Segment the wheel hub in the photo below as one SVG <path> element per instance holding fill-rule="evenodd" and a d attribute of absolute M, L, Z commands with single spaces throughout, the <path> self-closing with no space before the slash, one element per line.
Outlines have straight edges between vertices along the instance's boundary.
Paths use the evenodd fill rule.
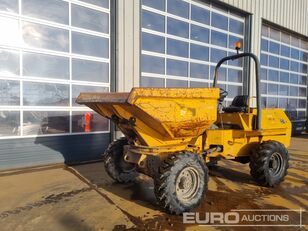
<path fill-rule="evenodd" d="M 199 188 L 200 183 L 199 174 L 197 170 L 195 168 L 191 167 L 185 167 L 180 173 L 177 178 L 176 183 L 176 192 L 178 199 L 185 203 L 185 202 L 189 202 L 196 194 Z"/>
<path fill-rule="evenodd" d="M 282 169 L 282 165 L 283 161 L 281 154 L 277 152 L 276 152 L 274 153 L 273 153 L 270 159 L 269 164 L 269 168 L 272 173 L 274 174 L 272 175 L 276 175 L 280 173 Z"/>

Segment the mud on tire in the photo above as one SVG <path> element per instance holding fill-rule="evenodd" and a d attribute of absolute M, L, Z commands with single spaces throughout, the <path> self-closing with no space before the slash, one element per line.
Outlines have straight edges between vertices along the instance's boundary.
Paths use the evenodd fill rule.
<path fill-rule="evenodd" d="M 250 158 L 250 166 L 251 172 L 250 170 L 251 175 L 255 180 L 259 184 L 265 186 L 273 187 L 277 185 L 284 180 L 284 178 L 287 174 L 287 170 L 289 166 L 288 161 L 289 159 L 288 152 L 284 145 L 276 141 L 265 141 L 256 148 L 253 152 Z"/>
<path fill-rule="evenodd" d="M 168 213 L 175 214 L 180 214 L 187 211 L 190 211 L 199 205 L 203 199 L 206 191 L 207 191 L 208 179 L 208 169 L 201 158 L 198 155 L 189 153 L 180 153 L 167 157 L 161 164 L 159 170 L 159 176 L 154 179 L 154 187 L 155 195 L 159 203 Z"/>
<path fill-rule="evenodd" d="M 111 143 L 110 144 L 103 155 L 105 167 L 106 171 L 111 178 L 117 182 L 122 183 L 126 183 L 134 181 L 137 176 L 138 176 L 138 172 L 137 172 L 134 164 L 131 164 L 125 161 L 124 158 L 123 147 L 128 144 L 128 142 L 126 138 L 121 138 Z"/>

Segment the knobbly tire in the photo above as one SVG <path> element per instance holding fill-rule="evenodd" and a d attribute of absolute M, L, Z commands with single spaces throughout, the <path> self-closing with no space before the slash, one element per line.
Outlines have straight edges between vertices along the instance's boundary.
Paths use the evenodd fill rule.
<path fill-rule="evenodd" d="M 273 187 L 277 185 L 284 180 L 284 178 L 287 174 L 287 170 L 289 166 L 288 162 L 289 160 L 288 152 L 284 145 L 276 141 L 265 141 L 256 148 L 253 152 L 250 158 L 250 166 L 251 172 L 250 170 L 251 175 L 255 180 L 259 184 L 263 186 Z"/>
<path fill-rule="evenodd" d="M 127 162 L 124 159 L 123 147 L 128 144 L 128 142 L 126 138 L 122 138 L 110 143 L 110 144 L 106 150 L 103 156 L 104 156 L 105 169 L 109 176 L 114 180 L 119 183 L 126 183 L 134 181 L 137 176 L 138 176 L 138 172 L 136 170 L 135 165 Z"/>
<path fill-rule="evenodd" d="M 198 155 L 184 152 L 168 156 L 161 164 L 159 168 L 159 174 L 154 180 L 154 189 L 155 195 L 161 207 L 163 207 L 169 214 L 182 214 L 183 212 L 190 211 L 199 205 L 203 199 L 208 186 L 208 169 L 203 160 Z"/>

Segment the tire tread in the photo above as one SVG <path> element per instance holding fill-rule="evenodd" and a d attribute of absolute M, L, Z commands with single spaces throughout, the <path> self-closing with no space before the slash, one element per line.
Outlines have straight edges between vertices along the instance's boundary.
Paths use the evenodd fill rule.
<path fill-rule="evenodd" d="M 103 157 L 105 169 L 108 175 L 114 180 L 119 183 L 126 183 L 134 181 L 138 174 L 136 170 L 129 172 L 124 172 L 122 171 L 120 166 L 119 165 L 118 158 L 121 158 L 121 155 L 123 155 L 123 146 L 127 144 L 128 143 L 127 138 L 123 137 L 110 143 L 108 147 L 105 151 L 103 155 Z"/>
<path fill-rule="evenodd" d="M 266 186 L 273 187 L 277 185 L 283 181 L 285 176 L 287 175 L 287 170 L 289 166 L 288 162 L 289 160 L 288 152 L 284 145 L 277 141 L 275 141 L 269 140 L 271 141 L 266 141 L 260 144 L 256 149 L 252 151 L 250 164 L 249 165 L 251 170 L 250 171 L 251 175 L 256 181 L 258 183 L 261 185 Z M 279 179 L 274 180 L 269 176 L 267 162 L 273 152 L 279 152 L 284 158 L 285 165 L 282 173 Z"/>
<path fill-rule="evenodd" d="M 159 172 L 158 176 L 154 180 L 155 185 L 154 188 L 155 195 L 161 207 L 171 214 L 180 214 L 186 211 L 189 211 L 200 204 L 204 197 L 205 192 L 207 191 L 208 177 L 208 169 L 199 155 L 184 152 L 168 156 L 161 164 L 159 168 Z M 191 165 L 194 164 L 199 165 L 204 173 L 204 186 L 200 198 L 198 198 L 198 202 L 194 204 L 187 206 L 188 205 L 183 205 L 176 199 L 176 195 L 171 194 L 168 190 L 170 186 L 168 180 L 173 174 L 178 171 L 177 167 L 180 163 L 185 161 Z"/>

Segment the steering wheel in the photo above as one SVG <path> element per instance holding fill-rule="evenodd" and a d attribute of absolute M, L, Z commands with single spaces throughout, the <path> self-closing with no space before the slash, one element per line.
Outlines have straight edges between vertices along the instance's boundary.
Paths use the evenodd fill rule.
<path fill-rule="evenodd" d="M 221 104 L 228 95 L 228 92 L 225 90 L 221 88 L 220 89 L 220 96 L 219 101 Z"/>

